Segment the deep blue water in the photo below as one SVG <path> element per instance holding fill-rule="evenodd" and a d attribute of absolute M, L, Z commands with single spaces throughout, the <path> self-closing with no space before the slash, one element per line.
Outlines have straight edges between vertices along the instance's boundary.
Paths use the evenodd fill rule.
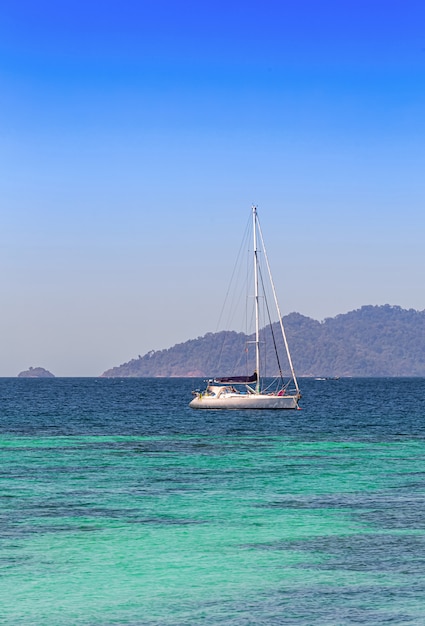
<path fill-rule="evenodd" d="M 188 408 L 192 390 L 203 382 L 185 379 L 0 379 L 0 623 L 15 625 L 189 625 L 202 623 L 215 625 L 282 624 L 308 625 L 349 624 L 425 624 L 425 379 L 380 379 L 300 380 L 303 396 L 300 411 L 194 411 Z"/>
<path fill-rule="evenodd" d="M 0 379 L 0 432 L 21 435 L 170 435 L 177 434 L 200 435 L 251 435 L 286 436 L 303 441 L 319 439 L 391 441 L 403 437 L 423 438 L 425 431 L 425 379 L 408 378 L 404 379 L 346 379 L 322 381 L 309 379 L 300 380 L 303 396 L 300 404 L 303 411 L 274 412 L 238 411 L 194 411 L 188 408 L 192 389 L 203 385 L 202 379 L 103 379 L 99 378 L 37 379 Z"/>

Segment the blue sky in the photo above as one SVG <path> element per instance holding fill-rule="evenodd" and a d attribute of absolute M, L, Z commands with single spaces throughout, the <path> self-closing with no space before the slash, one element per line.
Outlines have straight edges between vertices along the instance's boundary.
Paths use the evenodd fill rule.
<path fill-rule="evenodd" d="M 251 205 L 257 203 L 283 313 L 297 311 L 320 320 L 368 304 L 397 304 L 406 308 L 425 309 L 422 281 L 424 249 L 425 4 L 410 0 L 305 0 L 246 2 L 101 1 L 79 2 L 42 0 L 4 5 L 0 22 L 0 254 L 2 299 L 0 376 L 13 376 L 30 365 L 46 367 L 59 376 L 92 376 L 149 350 L 160 349 L 215 330 L 225 293 L 219 282 L 206 287 L 208 276 L 231 269 Z"/>

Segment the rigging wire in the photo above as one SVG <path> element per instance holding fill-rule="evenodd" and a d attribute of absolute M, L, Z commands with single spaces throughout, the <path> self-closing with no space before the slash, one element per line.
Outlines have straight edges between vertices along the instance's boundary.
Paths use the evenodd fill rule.
<path fill-rule="evenodd" d="M 238 309 L 240 309 L 243 296 L 246 292 L 247 278 L 240 280 L 240 275 L 243 264 L 241 258 L 243 253 L 247 247 L 247 243 L 250 231 L 251 220 L 248 218 L 233 268 L 224 300 L 219 316 L 215 332 L 218 333 L 223 320 L 225 311 L 226 311 L 227 318 L 224 324 L 230 330 L 234 318 Z M 226 335 L 224 335 L 221 344 L 218 359 L 217 368 L 220 368 L 226 341 Z M 239 365 L 243 358 L 243 353 L 239 358 L 236 367 Z M 234 288 L 239 285 L 239 290 Z M 229 297 L 231 293 L 232 298 Z M 246 309 L 245 314 L 246 317 Z"/>
<path fill-rule="evenodd" d="M 244 360 L 246 373 L 252 369 L 252 352 L 248 346 L 253 343 L 252 327 L 254 315 L 253 307 L 247 305 L 252 296 L 248 290 L 248 286 L 252 281 L 252 269 L 250 245 L 246 243 L 252 239 L 252 219 L 249 217 L 235 261 L 215 331 L 217 335 L 226 311 L 225 326 L 230 329 L 235 316 L 241 313 L 241 300 L 244 294 L 246 295 L 245 302 L 245 350 L 240 351 L 238 360 L 234 365 L 233 372 L 242 366 Z M 259 266 L 259 274 L 262 293 L 264 321 L 267 319 L 278 368 L 279 376 L 273 375 L 274 381 L 267 386 L 267 390 L 280 379 L 282 388 L 287 389 L 291 381 L 285 382 L 278 350 L 276 337 L 268 302 L 264 277 Z M 271 283 L 271 293 L 267 294 L 275 299 L 278 314 L 280 314 L 276 299 L 276 295 L 270 274 L 270 270 L 260 225 L 257 218 L 261 247 L 257 251 L 263 253 Z M 228 334 L 224 331 L 218 354 L 217 372 L 224 359 L 225 348 L 229 338 Z M 280 318 L 280 324 L 291 370 L 296 388 L 298 388 L 288 350 L 286 339 L 282 325 L 282 321 Z M 262 329 L 264 348 L 261 353 L 263 362 L 267 349 L 266 341 L 268 336 L 267 326 Z M 249 259 L 246 265 L 246 275 L 243 279 L 242 269 L 245 264 L 242 261 L 242 253 L 246 249 Z M 266 373 L 264 367 L 262 372 Z M 226 363 L 227 368 L 230 363 Z"/>
<path fill-rule="evenodd" d="M 265 307 L 267 311 L 267 315 L 271 334 L 273 342 L 273 345 L 277 362 L 279 373 L 280 379 L 283 385 L 284 383 L 283 374 L 280 361 L 275 334 L 271 318 L 270 311 L 267 298 L 264 297 L 264 301 Z M 259 268 L 260 279 L 264 295 L 265 296 L 265 289 L 263 277 L 261 270 L 261 268 Z"/>

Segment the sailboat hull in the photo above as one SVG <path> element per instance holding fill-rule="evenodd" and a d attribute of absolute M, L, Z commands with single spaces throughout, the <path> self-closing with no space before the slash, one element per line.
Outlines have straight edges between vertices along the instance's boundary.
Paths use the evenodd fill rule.
<path fill-rule="evenodd" d="M 199 394 L 190 402 L 189 406 L 194 409 L 224 409 L 228 410 L 234 409 L 238 410 L 249 409 L 298 409 L 298 396 L 294 395 L 281 396 L 273 395 L 251 394 L 238 394 L 215 397 Z"/>

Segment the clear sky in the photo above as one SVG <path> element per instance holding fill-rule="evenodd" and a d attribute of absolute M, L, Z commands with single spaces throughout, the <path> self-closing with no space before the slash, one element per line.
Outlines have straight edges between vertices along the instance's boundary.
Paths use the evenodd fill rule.
<path fill-rule="evenodd" d="M 44 366 L 58 376 L 93 376 L 152 349 L 158 350 L 215 330 L 225 293 L 220 281 L 209 284 L 208 277 L 220 272 L 227 287 L 226 272 L 232 268 L 252 203 L 257 203 L 283 313 L 298 311 L 319 320 L 369 304 L 396 304 L 406 308 L 425 309 L 424 271 L 425 195 L 425 5 L 423 0 L 262 0 L 241 2 L 166 0 L 26 0 L 3 3 L 0 20 L 0 334 L 0 376 L 13 376 L 30 366 Z"/>

